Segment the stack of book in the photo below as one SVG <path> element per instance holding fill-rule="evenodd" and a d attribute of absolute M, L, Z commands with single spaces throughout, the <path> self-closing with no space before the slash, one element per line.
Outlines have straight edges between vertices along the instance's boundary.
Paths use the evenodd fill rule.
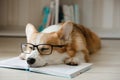
<path fill-rule="evenodd" d="M 61 5 L 59 4 L 59 0 L 51 0 L 49 6 L 45 6 L 43 9 L 43 14 L 44 12 L 43 16 L 44 15 L 42 23 L 39 28 L 40 33 L 44 28 L 45 28 L 51 25 L 57 24 L 63 22 L 68 21 L 68 20 L 79 24 L 80 22 L 80 18 L 79 20 L 80 16 L 79 8 L 78 4 L 74 4 L 68 5 L 64 4 L 66 5 Z"/>
<path fill-rule="evenodd" d="M 59 3 L 59 0 L 51 0 L 49 6 L 45 6 L 43 9 L 43 19 L 42 23 L 39 27 L 38 31 L 40 31 L 40 32 L 45 28 L 48 26 L 53 25 L 58 23 L 58 17 L 59 5 L 58 7 Z"/>
<path fill-rule="evenodd" d="M 80 22 L 79 16 L 80 18 L 79 14 L 80 16 L 79 11 L 79 6 L 76 4 L 72 5 L 63 5 L 63 9 L 64 17 L 64 21 L 66 21 L 70 20 L 71 21 L 79 24 Z"/>

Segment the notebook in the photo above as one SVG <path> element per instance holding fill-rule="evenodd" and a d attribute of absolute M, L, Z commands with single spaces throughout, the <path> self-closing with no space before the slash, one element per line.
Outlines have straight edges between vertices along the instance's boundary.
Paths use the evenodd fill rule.
<path fill-rule="evenodd" d="M 92 63 L 81 63 L 80 65 L 76 66 L 70 66 L 65 64 L 53 65 L 49 65 L 42 67 L 36 68 L 32 68 L 28 66 L 26 61 L 24 60 L 22 60 L 18 57 L 14 57 L 12 58 L 0 61 L 0 68 L 6 68 L 15 69 L 28 71 L 33 72 L 39 73 L 43 74 L 56 76 L 69 78 L 73 78 L 86 71 L 90 69 L 92 65 Z"/>

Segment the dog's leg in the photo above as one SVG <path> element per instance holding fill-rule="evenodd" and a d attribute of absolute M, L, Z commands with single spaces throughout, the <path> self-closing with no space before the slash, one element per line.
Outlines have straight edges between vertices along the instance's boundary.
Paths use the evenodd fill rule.
<path fill-rule="evenodd" d="M 84 55 L 85 62 L 90 62 L 90 57 L 89 53 L 87 49 L 83 50 L 82 51 Z"/>
<path fill-rule="evenodd" d="M 20 59 L 25 60 L 26 55 L 23 53 L 22 52 L 19 56 Z"/>
<path fill-rule="evenodd" d="M 74 50 L 71 50 L 67 51 L 67 52 L 70 57 L 65 59 L 64 63 L 68 65 L 75 66 L 76 66 L 81 63 L 80 62 L 79 56 L 77 56 L 75 51 Z"/>

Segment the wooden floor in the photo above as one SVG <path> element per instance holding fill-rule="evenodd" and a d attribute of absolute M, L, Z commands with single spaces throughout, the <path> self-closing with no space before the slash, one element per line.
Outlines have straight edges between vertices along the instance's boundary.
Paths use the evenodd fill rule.
<path fill-rule="evenodd" d="M 79 76 L 69 80 L 120 80 L 120 40 L 102 40 L 102 48 L 98 53 L 91 56 L 93 65 L 92 69 L 80 75 Z M 18 70 L 8 69 L 0 68 L 0 80 L 68 80 L 70 79 L 58 77 L 41 74 L 38 74 L 30 72 Z M 18 55 L 20 52 L 20 44 L 23 42 L 25 42 L 25 38 L 0 38 L 0 60 L 8 58 L 15 56 L 19 56 Z"/>

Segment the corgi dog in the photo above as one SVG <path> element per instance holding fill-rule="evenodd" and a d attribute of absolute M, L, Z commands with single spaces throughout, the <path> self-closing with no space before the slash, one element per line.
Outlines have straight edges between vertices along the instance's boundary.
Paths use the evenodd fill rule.
<path fill-rule="evenodd" d="M 50 26 L 42 31 L 43 32 L 38 32 L 32 24 L 27 24 L 26 29 L 26 33 L 27 43 L 22 44 L 22 53 L 20 54 L 20 58 L 23 59 L 25 59 L 30 67 L 37 67 L 54 64 L 59 64 L 64 63 L 68 65 L 76 66 L 76 65 L 80 64 L 80 55 L 82 54 L 84 57 L 84 61 L 86 62 L 90 62 L 90 54 L 95 53 L 101 48 L 101 43 L 100 39 L 97 35 L 87 28 L 82 25 L 76 24 L 72 22 L 68 21 L 57 25 L 54 25 Z"/>

